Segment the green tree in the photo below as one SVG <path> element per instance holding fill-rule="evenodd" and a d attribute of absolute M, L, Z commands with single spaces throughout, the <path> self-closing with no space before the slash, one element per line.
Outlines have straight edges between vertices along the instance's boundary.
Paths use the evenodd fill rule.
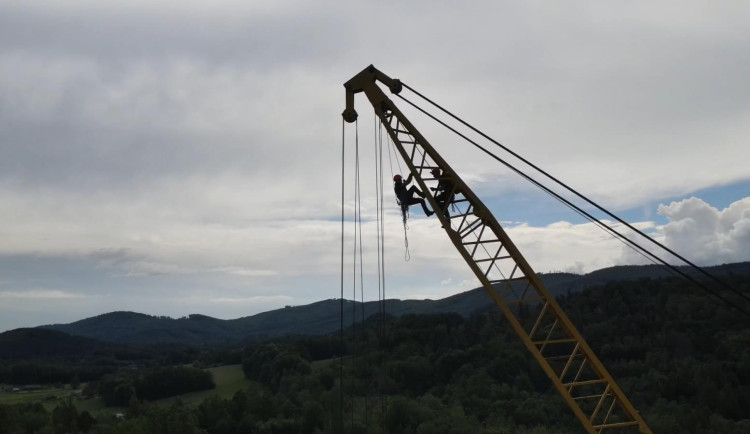
<path fill-rule="evenodd" d="M 69 383 L 71 388 L 75 390 L 76 389 L 78 389 L 81 383 L 81 381 L 77 374 L 74 374 L 72 378 L 70 379 Z"/>
<path fill-rule="evenodd" d="M 325 412 L 324 409 L 320 403 L 316 401 L 309 401 L 304 403 L 301 430 L 301 434 L 313 434 L 318 429 L 323 429 L 324 425 L 324 416 Z"/>
<path fill-rule="evenodd" d="M 84 410 L 78 416 L 76 421 L 79 431 L 84 433 L 89 432 L 94 425 L 98 422 L 93 417 L 88 411 Z"/>
<path fill-rule="evenodd" d="M 226 401 L 216 396 L 212 396 L 205 399 L 198 407 L 198 419 L 200 427 L 212 434 L 225 434 L 225 423 L 222 422 L 232 419 Z"/>
<path fill-rule="evenodd" d="M 303 358 L 298 349 L 288 345 L 270 343 L 257 346 L 243 361 L 243 369 L 247 378 L 258 381 L 266 385 L 273 391 L 277 391 L 281 383 L 282 378 L 286 376 L 297 375 L 304 376 L 311 373 L 311 369 L 309 361 Z"/>
<path fill-rule="evenodd" d="M 52 423 L 55 434 L 59 434 L 76 433 L 78 430 L 78 411 L 77 409 L 70 399 L 67 399 L 59 404 L 53 409 L 51 417 L 52 419 Z"/>

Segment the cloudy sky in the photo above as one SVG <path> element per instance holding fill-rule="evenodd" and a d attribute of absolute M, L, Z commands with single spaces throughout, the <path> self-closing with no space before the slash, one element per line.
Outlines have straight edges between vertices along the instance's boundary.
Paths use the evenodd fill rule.
<path fill-rule="evenodd" d="M 750 260 L 750 27 L 750 4 L 743 2 L 518 2 L 376 1 L 203 1 L 3 0 L 0 4 L 0 330 L 71 321 L 119 309 L 177 317 L 195 312 L 228 319 L 340 296 L 341 146 L 346 143 L 346 219 L 353 218 L 354 143 L 360 136 L 365 299 L 377 298 L 375 242 L 374 118 L 365 97 L 358 96 L 359 126 L 348 125 L 342 136 L 343 83 L 369 64 L 407 83 L 486 131 L 499 141 L 702 265 Z M 588 272 L 611 265 L 642 262 L 642 258 L 498 165 L 403 107 L 424 134 L 489 205 L 536 271 Z M 435 220 L 413 212 L 408 233 L 410 261 L 405 262 L 404 234 L 388 183 L 386 226 L 387 296 L 402 298 L 441 298 L 476 286 L 476 281 Z M 352 226 L 346 227 L 346 295 L 352 298 Z"/>

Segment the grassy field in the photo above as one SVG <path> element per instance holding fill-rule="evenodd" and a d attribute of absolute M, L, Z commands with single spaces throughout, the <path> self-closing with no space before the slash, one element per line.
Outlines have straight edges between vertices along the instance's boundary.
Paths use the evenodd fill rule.
<path fill-rule="evenodd" d="M 311 362 L 311 368 L 314 372 L 318 372 L 324 369 L 329 367 L 330 365 L 334 364 L 338 365 L 342 360 L 338 357 L 335 358 L 319 360 Z M 348 360 L 352 360 L 348 357 L 345 357 L 344 362 L 345 364 Z"/>
<path fill-rule="evenodd" d="M 126 410 L 122 408 L 106 408 L 98 398 L 83 400 L 69 388 L 45 388 L 37 391 L 21 392 L 9 392 L 11 386 L 4 386 L 0 390 L 0 403 L 5 404 L 30 403 L 42 403 L 47 410 L 52 410 L 59 402 L 70 397 L 79 410 L 86 410 L 95 415 L 104 414 L 112 414 Z M 158 405 L 170 405 L 179 400 L 185 404 L 192 405 L 197 405 L 210 395 L 217 395 L 223 398 L 230 398 L 239 390 L 252 386 L 252 383 L 245 378 L 241 365 L 230 365 L 208 369 L 212 374 L 216 387 L 211 390 L 189 393 L 153 402 Z M 81 388 L 86 386 L 81 384 Z"/>
<path fill-rule="evenodd" d="M 190 405 L 197 405 L 206 398 L 212 395 L 217 395 L 222 398 L 229 399 L 238 391 L 252 386 L 252 382 L 246 379 L 241 365 L 228 365 L 209 369 L 207 370 L 212 373 L 216 387 L 211 390 L 190 393 L 155 401 L 157 405 L 170 405 L 178 400 Z"/>
<path fill-rule="evenodd" d="M 5 404 L 40 403 L 48 410 L 52 410 L 58 403 L 67 398 L 71 398 L 79 410 L 86 410 L 93 413 L 104 409 L 104 405 L 97 399 L 82 399 L 77 395 L 76 391 L 69 388 L 60 388 L 50 387 L 34 391 L 20 392 L 6 391 L 11 390 L 12 386 L 3 385 L 0 395 L 0 403 Z M 85 387 L 84 383 L 81 388 Z"/>
<path fill-rule="evenodd" d="M 7 404 L 14 404 L 39 402 L 43 403 L 50 402 L 55 402 L 59 399 L 63 399 L 70 396 L 74 392 L 70 389 L 56 388 L 46 388 L 40 390 L 24 392 L 20 392 L 0 391 L 0 403 Z M 7 389 L 13 387 L 4 385 L 2 389 Z"/>

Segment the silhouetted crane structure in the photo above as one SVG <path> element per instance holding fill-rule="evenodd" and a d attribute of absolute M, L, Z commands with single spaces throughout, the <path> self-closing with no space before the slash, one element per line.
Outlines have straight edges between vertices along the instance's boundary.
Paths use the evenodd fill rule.
<path fill-rule="evenodd" d="M 587 431 L 593 433 L 632 432 L 651 433 L 649 427 L 592 350 L 490 211 L 458 174 L 385 94 L 377 82 L 382 83 L 394 94 L 400 93 L 403 87 L 399 80 L 389 77 L 370 65 L 345 83 L 346 95 L 346 108 L 342 114 L 345 121 L 354 122 L 358 115 L 354 108 L 355 93 L 365 94 L 416 182 L 435 211 L 447 235 L 534 358 L 550 379 L 557 390 Z M 437 180 L 451 189 L 437 197 L 426 184 Z"/>

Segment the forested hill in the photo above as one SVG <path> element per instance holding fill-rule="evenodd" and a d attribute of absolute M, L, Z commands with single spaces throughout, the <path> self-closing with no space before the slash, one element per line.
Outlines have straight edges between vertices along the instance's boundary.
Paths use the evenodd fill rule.
<path fill-rule="evenodd" d="M 382 326 L 377 320 L 344 332 L 347 358 L 335 359 L 341 338 L 338 334 L 282 340 L 249 347 L 243 365 L 247 376 L 268 386 L 277 405 L 286 408 L 294 403 L 338 403 L 337 380 L 344 385 L 344 432 L 369 433 L 503 433 L 544 434 L 580 433 L 584 430 L 497 308 L 467 318 L 455 314 L 409 315 L 390 319 Z M 557 298 L 565 311 L 655 433 L 706 434 L 750 434 L 750 320 L 739 311 L 701 290 L 687 288 L 681 279 L 671 277 L 612 282 Z M 750 292 L 750 274 L 732 276 L 734 285 L 741 291 Z M 326 433 L 339 417 L 332 404 L 326 408 L 331 417 L 319 425 Z M 521 319 L 527 331 L 534 325 L 535 314 Z M 380 407 L 385 394 L 388 408 Z M 230 409 L 233 402 L 226 400 L 225 408 Z M 381 420 L 385 422 L 382 430 L 376 425 Z M 611 432 L 634 432 L 615 429 Z"/>
<path fill-rule="evenodd" d="M 193 345 L 230 345 L 290 335 L 322 335 L 339 329 L 340 302 L 334 298 L 302 306 L 292 306 L 234 320 L 222 320 L 196 314 L 177 319 L 147 315 L 131 312 L 113 312 L 67 324 L 46 325 L 41 327 L 73 335 L 111 342 L 141 345 L 166 342 Z M 579 292 L 586 288 L 617 281 L 630 281 L 646 278 L 668 277 L 669 272 L 662 267 L 650 265 L 646 266 L 620 266 L 603 269 L 584 275 L 565 273 L 548 273 L 540 276 L 551 292 L 557 296 Z M 408 314 L 457 313 L 465 317 L 492 307 L 492 302 L 483 289 L 479 288 L 439 300 L 386 300 L 386 313 L 397 317 Z M 750 261 L 708 268 L 715 275 L 750 275 Z M 365 315 L 370 316 L 378 311 L 377 302 L 367 302 L 364 307 Z M 361 307 L 347 300 L 345 310 L 361 312 Z"/>
<path fill-rule="evenodd" d="M 20 358 L 53 355 L 74 355 L 110 345 L 104 342 L 84 337 L 70 335 L 59 331 L 36 328 L 20 328 L 0 334 L 0 358 Z"/>

